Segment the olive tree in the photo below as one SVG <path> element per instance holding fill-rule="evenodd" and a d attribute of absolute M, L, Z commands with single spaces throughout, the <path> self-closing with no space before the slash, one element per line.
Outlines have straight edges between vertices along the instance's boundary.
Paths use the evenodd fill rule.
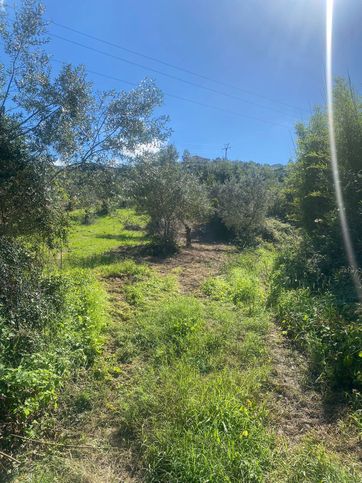
<path fill-rule="evenodd" d="M 57 74 L 53 72 L 49 55 L 44 51 L 44 46 L 47 42 L 46 25 L 43 19 L 43 7 L 34 0 L 24 0 L 20 8 L 15 11 L 15 19 L 12 20 L 2 11 L 0 26 L 0 35 L 4 47 L 5 59 L 0 65 L 0 116 L 8 115 L 18 122 L 18 128 L 12 137 L 26 135 L 29 143 L 37 153 L 45 151 L 52 153 L 56 159 L 61 159 L 64 164 L 82 164 L 119 159 L 127 153 L 134 151 L 139 145 L 151 143 L 159 139 L 164 139 L 167 134 L 165 127 L 166 117 L 153 118 L 153 109 L 162 102 L 162 94 L 152 81 L 146 79 L 136 88 L 129 92 L 112 90 L 101 92 L 93 92 L 92 84 L 87 79 L 84 67 L 64 64 Z"/>
<path fill-rule="evenodd" d="M 205 188 L 200 184 L 194 176 L 184 170 L 177 160 L 177 153 L 172 146 L 161 150 L 159 154 L 145 157 L 136 162 L 131 174 L 131 180 L 129 186 L 129 193 L 139 211 L 149 214 L 150 219 L 149 226 L 149 233 L 158 243 L 165 247 L 174 248 L 176 244 L 178 232 L 181 227 L 185 230 L 186 246 L 191 246 L 191 234 L 193 225 L 205 219 L 210 211 L 210 205 Z"/>
<path fill-rule="evenodd" d="M 238 179 L 233 177 L 220 186 L 217 195 L 217 212 L 224 224 L 233 231 L 237 239 L 244 245 L 250 244 L 254 241 L 255 237 L 260 231 L 263 225 L 267 210 L 267 189 L 264 177 L 258 171 L 251 171 Z"/>
<path fill-rule="evenodd" d="M 23 136 L 9 142 L 9 138 L 17 128 L 12 122 L 3 118 L 0 127 L 0 234 L 8 237 L 27 236 L 38 237 L 53 246 L 57 239 L 61 240 L 65 237 L 66 222 L 62 206 L 62 194 L 56 182 L 49 183 L 49 179 L 53 173 L 47 158 L 43 156 L 34 156 L 29 150 Z"/>
<path fill-rule="evenodd" d="M 167 132 L 165 128 L 166 118 L 153 118 L 153 109 L 162 102 L 162 94 L 152 81 L 146 80 L 130 92 L 120 91 L 94 92 L 93 86 L 87 79 L 85 69 L 81 66 L 63 65 L 57 73 L 53 71 L 49 56 L 43 45 L 47 43 L 46 30 L 42 6 L 34 0 L 24 0 L 16 11 L 12 20 L 5 10 L 1 12 L 0 31 L 4 54 L 0 64 L 0 195 L 2 202 L 0 217 L 0 233 L 24 234 L 29 231 L 43 233 L 45 222 L 50 230 L 57 227 L 62 218 L 51 218 L 49 207 L 54 206 L 57 180 L 70 170 L 79 168 L 92 170 L 95 165 L 114 165 L 141 146 L 165 139 Z M 28 216 L 30 211 L 39 213 L 37 217 Z"/>

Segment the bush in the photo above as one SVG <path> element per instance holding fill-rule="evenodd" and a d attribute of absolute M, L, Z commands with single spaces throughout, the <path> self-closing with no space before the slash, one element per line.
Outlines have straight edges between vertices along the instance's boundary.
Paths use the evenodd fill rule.
<path fill-rule="evenodd" d="M 101 344 L 100 332 L 106 317 L 106 297 L 104 291 L 88 273 L 83 271 L 75 271 L 65 274 L 51 273 L 45 274 L 37 265 L 32 255 L 18 244 L 9 242 L 1 247 L 0 258 L 1 285 L 0 312 L 0 416 L 1 420 L 14 423 L 23 423 L 50 404 L 55 404 L 59 389 L 74 369 L 91 364 Z M 14 258 L 8 257 L 15 254 Z"/>
<path fill-rule="evenodd" d="M 319 381 L 336 388 L 341 387 L 348 389 L 361 389 L 362 379 L 362 355 L 361 350 L 362 330 L 351 284 L 350 274 L 339 271 L 328 270 L 329 262 L 320 253 L 313 251 L 311 243 L 305 238 L 291 242 L 281 251 L 276 260 L 273 273 L 269 301 L 282 328 L 298 347 L 308 354 L 312 372 Z"/>
<path fill-rule="evenodd" d="M 349 321 L 343 318 L 332 294 L 328 293 L 321 295 L 312 295 L 309 289 L 302 289 L 281 290 L 274 306 L 277 318 L 286 334 L 296 343 L 299 348 L 306 351 L 309 356 L 311 368 L 317 379 L 333 386 L 339 386 L 348 389 L 362 389 L 362 355 L 361 351 L 362 329 L 359 321 Z"/>

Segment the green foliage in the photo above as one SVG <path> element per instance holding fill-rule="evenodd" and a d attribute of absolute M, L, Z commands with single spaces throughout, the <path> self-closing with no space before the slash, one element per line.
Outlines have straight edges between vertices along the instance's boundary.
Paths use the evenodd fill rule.
<path fill-rule="evenodd" d="M 129 185 L 129 194 L 139 211 L 147 214 L 150 219 L 148 226 L 149 233 L 157 244 L 170 249 L 175 249 L 177 241 L 178 229 L 183 226 L 186 231 L 186 244 L 191 245 L 191 229 L 194 223 L 199 222 L 206 218 L 210 211 L 210 206 L 206 191 L 196 178 L 182 168 L 177 161 L 177 153 L 173 147 L 169 146 L 153 157 L 147 157 L 137 162 L 131 173 L 131 181 Z"/>
<path fill-rule="evenodd" d="M 361 244 L 362 236 L 361 203 L 362 183 L 360 173 L 359 155 L 362 143 L 362 113 L 360 99 L 344 81 L 340 80 L 335 83 L 334 94 L 334 106 L 337 150 L 341 185 L 345 204 L 343 208 L 337 207 L 330 164 L 330 155 L 327 117 L 325 112 L 317 110 L 307 126 L 301 125 L 297 126 L 298 144 L 297 160 L 290 168 L 286 182 L 289 199 L 289 218 L 301 227 L 303 239 L 320 262 L 317 263 L 324 276 L 329 277 L 334 273 L 347 265 L 339 218 L 339 209 L 344 209 L 349 223 L 353 245 L 358 263 L 362 260 Z M 314 280 L 315 285 L 319 284 L 319 280 Z"/>
<path fill-rule="evenodd" d="M 60 177 L 67 193 L 68 198 L 67 211 L 73 211 L 76 209 L 84 209 L 88 212 L 95 212 L 100 215 L 108 215 L 115 211 L 116 208 L 121 206 L 125 200 L 123 191 L 124 179 L 123 179 L 126 174 L 126 167 L 121 167 L 93 164 L 89 165 L 87 164 L 63 170 Z"/>
<path fill-rule="evenodd" d="M 301 348 L 307 351 L 310 358 L 311 369 L 319 381 L 326 382 L 333 386 L 358 389 L 362 389 L 362 363 L 361 352 L 362 330 L 359 320 L 351 321 L 343 317 L 340 309 L 337 305 L 332 294 L 327 293 L 323 295 L 313 296 L 307 288 L 290 290 L 280 290 L 275 307 L 276 315 L 285 333 Z"/>
<path fill-rule="evenodd" d="M 90 364 L 99 350 L 101 341 L 100 332 L 105 322 L 106 312 L 106 296 L 99 284 L 86 273 L 80 271 L 67 274 L 45 273 L 40 269 L 36 269 L 36 262 L 27 251 L 20 246 L 10 248 L 2 246 L 0 259 L 1 281 L 6 290 L 1 291 L 0 318 L 0 392 L 1 396 L 0 413 L 3 421 L 23 423 L 49 405 L 55 403 L 61 386 L 76 368 Z M 20 259 L 24 262 L 20 266 Z"/>
<path fill-rule="evenodd" d="M 46 241 L 49 245 L 53 245 L 60 240 L 64 239 L 67 223 L 61 206 L 62 198 L 60 189 L 51 179 L 53 172 L 47 159 L 41 156 L 34 156 L 30 151 L 24 137 L 20 137 L 10 140 L 17 128 L 15 123 L 2 117 L 0 123 L 0 236 L 31 236 Z"/>
<path fill-rule="evenodd" d="M 249 314 L 255 313 L 262 309 L 264 305 L 266 295 L 264 286 L 260 284 L 260 280 L 265 281 L 268 276 L 271 266 L 273 257 L 273 253 L 267 249 L 262 248 L 254 251 L 245 251 L 242 255 L 234 257 L 228 264 L 224 275 L 207 279 L 203 285 L 204 293 L 213 299 L 225 302 L 230 302 L 250 312 Z"/>
<path fill-rule="evenodd" d="M 301 229 L 293 236 L 287 237 L 277 257 L 274 269 L 270 302 L 274 309 L 278 321 L 287 334 L 299 348 L 308 354 L 313 378 L 330 387 L 356 391 L 361 389 L 362 360 L 359 356 L 361 349 L 362 334 L 360 326 L 360 317 L 351 275 L 345 267 L 346 262 L 340 236 L 338 218 L 331 217 L 325 212 L 324 222 L 320 225 L 312 220 L 314 216 L 310 197 L 306 194 L 312 182 L 317 182 L 323 189 L 325 194 L 330 190 L 330 210 L 337 210 L 333 201 L 333 189 L 330 178 L 324 177 L 323 183 L 318 181 L 318 176 L 325 176 L 321 172 L 311 175 L 309 163 L 316 168 L 321 169 L 313 157 L 305 155 L 297 163 L 294 173 L 294 185 L 299 187 L 299 197 L 294 200 Z M 320 142 L 321 136 L 319 130 L 324 124 L 323 117 L 320 112 L 312 123 L 309 132 L 301 130 L 303 150 L 311 143 L 321 152 Z M 325 206 L 312 197 L 315 203 L 315 210 L 327 210 Z"/>
<path fill-rule="evenodd" d="M 49 157 L 56 157 L 69 164 L 109 163 L 126 151 L 131 152 L 140 145 L 166 139 L 168 133 L 165 129 L 166 117 L 153 118 L 153 110 L 162 103 L 162 94 L 152 81 L 147 79 L 130 92 L 111 90 L 97 93 L 93 93 L 92 84 L 87 81 L 84 67 L 73 67 L 68 64 L 62 66 L 58 75 L 52 73 L 49 57 L 43 46 L 48 40 L 46 36 L 46 25 L 43 18 L 43 8 L 36 0 L 23 0 L 17 9 L 14 21 L 5 9 L 0 18 L 0 35 L 3 42 L 5 55 L 0 71 L 1 105 L 2 113 L 9 115 L 18 125 L 20 133 L 28 137 L 32 148 L 37 152 L 46 152 Z M 13 138 L 19 134 L 15 132 Z"/>
<path fill-rule="evenodd" d="M 334 87 L 334 107 L 337 149 L 340 179 L 345 205 L 342 209 L 337 205 L 330 166 L 330 154 L 327 117 L 325 111 L 317 110 L 307 126 L 298 125 L 298 155 L 296 163 L 290 168 L 287 179 L 287 188 L 289 196 L 290 219 L 300 227 L 298 239 L 287 244 L 277 260 L 274 277 L 271 301 L 275 308 L 277 317 L 286 332 L 298 345 L 309 354 L 314 376 L 331 386 L 352 390 L 354 394 L 361 389 L 362 377 L 361 343 L 362 339 L 358 301 L 344 247 L 338 210 L 344 209 L 350 226 L 350 232 L 357 262 L 362 261 L 361 242 L 361 198 L 362 188 L 358 158 L 362 141 L 362 119 L 361 102 L 350 86 L 339 79 Z"/>
<path fill-rule="evenodd" d="M 225 225 L 234 232 L 236 237 L 240 244 L 244 246 L 249 245 L 254 242 L 256 237 L 261 231 L 267 211 L 267 189 L 265 181 L 261 173 L 255 171 L 239 179 L 233 178 L 227 181 L 219 187 L 217 194 L 217 210 L 218 214 Z"/>
<path fill-rule="evenodd" d="M 210 160 L 185 153 L 183 159 L 184 169 L 196 176 L 207 189 L 211 201 L 215 210 L 209 229 L 215 231 L 224 239 L 230 238 L 230 234 L 243 246 L 255 243 L 255 239 L 263 227 L 266 214 L 277 217 L 283 216 L 285 210 L 283 204 L 282 190 L 285 168 L 280 165 L 262 165 L 253 162 L 231 161 L 218 159 Z"/>
<path fill-rule="evenodd" d="M 346 389 L 361 389 L 361 380 L 362 360 L 359 356 L 361 349 L 362 334 L 357 307 L 352 303 L 354 299 L 349 274 L 336 274 L 333 278 L 328 270 L 328 263 L 318 254 L 313 253 L 310 243 L 302 239 L 297 239 L 294 243 L 290 241 L 278 254 L 275 264 L 269 301 L 273 308 L 277 319 L 285 332 L 295 343 L 299 348 L 307 352 L 309 356 L 311 369 L 315 379 L 334 387 L 342 387 Z"/>
<path fill-rule="evenodd" d="M 242 269 L 234 268 L 229 275 L 226 280 L 222 277 L 216 277 L 209 279 L 204 283 L 203 287 L 204 293 L 212 298 L 212 299 L 226 302 L 228 301 L 234 304 L 246 308 L 251 313 L 262 306 L 263 298 L 263 292 L 257 284 L 257 279 Z"/>
<path fill-rule="evenodd" d="M 265 241 L 273 243 L 277 246 L 292 242 L 292 240 L 298 239 L 298 233 L 296 229 L 291 224 L 283 222 L 278 219 L 269 217 L 265 219 L 264 226 L 262 230 L 261 236 Z"/>
<path fill-rule="evenodd" d="M 186 169 L 197 177 L 204 184 L 208 186 L 210 192 L 214 192 L 214 188 L 223 184 L 232 179 L 240 180 L 241 179 L 251 177 L 255 175 L 262 178 L 268 186 L 273 188 L 283 180 L 285 173 L 285 167 L 282 165 L 275 165 L 259 164 L 254 162 L 238 161 L 231 161 L 218 158 L 213 160 L 196 156 L 192 156 L 188 153 L 184 153 L 183 158 L 183 164 Z"/>

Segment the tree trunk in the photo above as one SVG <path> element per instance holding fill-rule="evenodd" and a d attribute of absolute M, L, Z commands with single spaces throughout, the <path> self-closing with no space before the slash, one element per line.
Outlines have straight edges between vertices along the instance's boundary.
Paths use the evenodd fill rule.
<path fill-rule="evenodd" d="M 188 248 L 192 246 L 191 233 L 191 227 L 190 227 L 187 225 L 185 225 L 185 229 L 186 243 L 186 247 L 188 247 Z"/>

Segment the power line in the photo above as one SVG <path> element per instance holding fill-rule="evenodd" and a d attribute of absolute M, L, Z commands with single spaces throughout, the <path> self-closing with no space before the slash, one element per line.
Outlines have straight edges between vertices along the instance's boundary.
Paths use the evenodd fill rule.
<path fill-rule="evenodd" d="M 283 124 L 266 119 L 248 115 L 220 107 L 190 99 L 163 91 L 166 96 L 172 98 L 204 107 L 216 110 L 237 116 L 268 124 L 285 128 L 290 127 L 285 124 Z M 96 52 L 122 61 L 131 64 L 138 66 L 144 69 L 151 70 L 165 76 L 205 89 L 210 90 L 223 95 L 229 96 L 228 94 L 222 93 L 208 87 L 193 83 L 189 81 L 162 72 L 122 58 L 100 50 L 54 34 L 49 34 L 55 37 Z M 87 68 L 86 71 L 95 75 L 127 84 L 135 87 L 139 85 L 138 83 L 129 81 L 113 76 L 101 73 Z M 58 59 L 53 59 L 53 61 L 63 64 L 67 64 L 68 62 Z M 231 96 L 233 97 L 258 106 L 258 104 L 253 103 L 250 101 L 244 100 L 235 96 Z M 193 74 L 204 78 L 213 82 L 219 82 L 197 74 Z M 267 108 L 268 107 L 259 105 L 259 107 Z M 15 7 L 12 7 L 15 11 Z M 265 99 L 269 99 L 266 96 Z M 228 84 L 222 83 L 224 85 Z"/>
<path fill-rule="evenodd" d="M 191 99 L 187 98 L 163 91 L 165 96 L 204 107 L 216 110 L 256 121 L 273 125 L 285 128 L 290 127 L 285 124 L 280 123 L 257 117 L 244 114 L 217 106 L 201 102 Z M 136 88 L 139 84 L 135 82 L 128 81 L 114 76 L 98 72 L 91 69 L 86 68 L 87 72 L 107 79 L 112 80 L 130 85 Z M 67 62 L 58 59 L 51 59 L 54 61 L 62 64 Z"/>
<path fill-rule="evenodd" d="M 53 37 L 61 40 L 97 53 L 131 65 L 133 65 L 143 69 L 187 84 L 198 88 L 234 99 L 259 107 L 266 109 L 272 110 L 280 114 L 286 115 L 294 118 L 291 113 L 286 113 L 277 109 L 268 106 L 264 106 L 249 100 L 244 99 L 237 96 L 219 91 L 210 87 L 205 86 L 179 77 L 172 74 L 166 73 L 161 71 L 130 60 L 99 49 L 65 37 L 54 34 L 49 34 Z"/>
<path fill-rule="evenodd" d="M 230 88 L 258 97 L 262 99 L 282 105 L 294 110 L 301 111 L 306 111 L 305 109 L 279 100 L 273 99 L 255 92 L 221 81 L 185 68 L 176 65 L 146 54 L 134 50 L 121 45 L 79 30 L 73 27 L 51 20 L 50 21 L 51 23 L 59 27 L 78 34 L 101 43 L 117 48 L 129 53 L 174 69 L 199 78 Z"/>
<path fill-rule="evenodd" d="M 256 96 L 271 102 L 277 103 L 301 112 L 308 112 L 303 108 L 294 106 L 279 100 L 276 100 L 262 95 L 219 80 L 216 80 L 209 77 L 184 68 L 176 65 L 139 52 L 90 34 L 50 19 L 48 19 L 49 22 L 60 27 L 97 41 L 116 48 L 121 49 L 130 53 L 159 63 L 172 68 L 203 79 L 212 82 L 252 95 Z M 260 108 L 272 110 L 280 114 L 286 115 L 295 119 L 295 114 L 283 112 L 272 107 L 256 103 L 252 101 L 199 84 L 178 77 L 138 63 L 112 54 L 64 37 L 49 32 L 49 35 L 59 39 L 101 54 L 141 68 L 179 81 L 221 95 L 242 101 Z M 7 4 L 5 6 L 16 10 L 15 6 Z"/>
<path fill-rule="evenodd" d="M 290 116 L 294 119 L 296 118 L 292 114 L 283 112 L 268 106 L 264 106 L 249 100 L 244 99 L 234 95 L 225 93 L 209 87 L 189 81 L 161 71 L 115 55 L 65 37 L 50 33 L 49 35 L 53 37 L 95 52 L 100 54 L 141 68 L 170 78 L 214 93 L 235 99 L 265 109 L 269 109 L 284 115 Z M 182 97 L 170 94 L 168 96 L 191 102 L 197 103 L 200 105 L 211 107 L 215 109 L 222 110 L 226 112 L 232 112 L 237 115 L 242 115 L 231 111 L 195 101 L 190 100 Z M 256 117 L 244 115 L 242 116 L 245 117 L 263 122 L 267 122 L 275 125 L 284 126 L 281 124 L 276 122 L 266 121 Z M 93 37 L 90 34 L 86 34 L 82 32 L 50 20 L 50 22 L 69 29 L 86 36 Z M 94 37 L 96 40 L 107 43 L 107 41 Z M 15 11 L 15 7 L 12 7 Z M 97 75 L 101 75 L 98 72 Z M 208 79 L 214 81 L 212 79 L 206 78 Z"/>

